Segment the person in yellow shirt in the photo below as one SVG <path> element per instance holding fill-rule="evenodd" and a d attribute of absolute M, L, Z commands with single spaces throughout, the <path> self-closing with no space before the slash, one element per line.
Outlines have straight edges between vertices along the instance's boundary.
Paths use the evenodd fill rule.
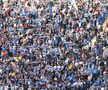
<path fill-rule="evenodd" d="M 74 67 L 71 65 L 72 64 L 68 65 L 68 69 L 70 70 Z"/>
<path fill-rule="evenodd" d="M 20 55 L 18 58 L 18 60 L 22 60 L 22 56 Z"/>

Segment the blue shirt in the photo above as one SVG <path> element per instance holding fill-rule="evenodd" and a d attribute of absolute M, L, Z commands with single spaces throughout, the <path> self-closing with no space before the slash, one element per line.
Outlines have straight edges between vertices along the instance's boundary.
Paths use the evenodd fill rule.
<path fill-rule="evenodd" d="M 6 47 L 2 47 L 2 51 L 6 51 L 8 49 Z"/>
<path fill-rule="evenodd" d="M 11 48 L 10 47 L 10 52 L 15 53 L 15 49 Z"/>

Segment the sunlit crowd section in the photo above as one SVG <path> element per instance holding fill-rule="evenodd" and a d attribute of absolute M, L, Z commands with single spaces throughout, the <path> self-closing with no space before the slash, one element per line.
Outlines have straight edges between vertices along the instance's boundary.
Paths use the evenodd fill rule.
<path fill-rule="evenodd" d="M 107 90 L 108 88 L 108 11 L 107 0 L 0 0 L 0 90 Z"/>

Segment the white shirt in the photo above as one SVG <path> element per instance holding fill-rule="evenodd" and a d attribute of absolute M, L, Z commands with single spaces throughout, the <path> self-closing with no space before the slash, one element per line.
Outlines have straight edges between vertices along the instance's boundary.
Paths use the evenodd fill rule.
<path fill-rule="evenodd" d="M 8 90 L 8 86 L 6 86 L 5 85 L 4 90 Z"/>
<path fill-rule="evenodd" d="M 39 5 L 40 1 L 41 0 L 35 0 L 38 5 Z"/>

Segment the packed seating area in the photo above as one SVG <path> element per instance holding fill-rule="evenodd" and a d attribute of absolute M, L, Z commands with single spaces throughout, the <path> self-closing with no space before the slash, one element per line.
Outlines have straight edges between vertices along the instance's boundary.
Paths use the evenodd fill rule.
<path fill-rule="evenodd" d="M 107 81 L 108 63 L 108 22 L 108 11 L 105 5 L 104 0 L 0 0 L 0 90 L 107 90 L 108 85 Z M 105 75 L 106 72 L 106 77 Z"/>

